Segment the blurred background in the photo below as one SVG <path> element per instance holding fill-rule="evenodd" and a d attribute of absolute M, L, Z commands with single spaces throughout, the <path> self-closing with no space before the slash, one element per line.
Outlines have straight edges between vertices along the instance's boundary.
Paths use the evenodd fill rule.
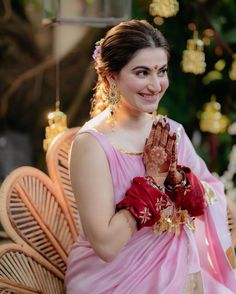
<path fill-rule="evenodd" d="M 131 18 L 146 19 L 163 32 L 170 44 L 170 59 L 169 72 L 170 86 L 157 111 L 183 124 L 198 153 L 206 162 L 210 170 L 222 178 L 231 197 L 236 199 L 234 187 L 236 166 L 236 149 L 234 148 L 236 131 L 236 0 L 183 0 L 179 1 L 137 0 L 130 1 L 62 0 L 0 0 L 0 184 L 12 169 L 24 165 L 32 165 L 46 172 L 44 143 L 46 127 L 54 122 L 47 117 L 50 112 L 61 111 L 67 116 L 67 124 L 69 128 L 83 124 L 89 117 L 90 101 L 96 81 L 96 74 L 93 68 L 92 54 L 96 43 L 110 27 L 124 19 Z"/>

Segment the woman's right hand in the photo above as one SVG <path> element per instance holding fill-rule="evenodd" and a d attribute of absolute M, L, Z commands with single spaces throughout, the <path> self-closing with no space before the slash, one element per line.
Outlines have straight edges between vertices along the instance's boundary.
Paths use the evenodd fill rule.
<path fill-rule="evenodd" d="M 176 139 L 176 134 L 170 132 L 170 127 L 168 122 L 166 118 L 160 118 L 159 120 L 154 121 L 152 126 L 151 131 L 145 145 L 144 150 L 143 159 L 146 170 L 146 174 L 152 177 L 158 185 L 163 185 L 169 171 L 172 159 L 173 149 L 175 145 Z"/>
<path fill-rule="evenodd" d="M 184 179 L 183 174 L 184 176 L 184 172 L 179 170 L 178 171 L 177 158 L 176 142 L 174 142 L 172 149 L 172 154 L 170 166 L 169 172 L 166 179 L 167 184 L 169 184 L 174 187 L 175 186 L 181 183 Z"/>

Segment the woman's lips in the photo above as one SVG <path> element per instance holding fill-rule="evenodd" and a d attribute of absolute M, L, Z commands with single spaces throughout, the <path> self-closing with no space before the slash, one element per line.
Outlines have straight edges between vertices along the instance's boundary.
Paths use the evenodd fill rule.
<path fill-rule="evenodd" d="M 153 95 L 151 94 L 139 93 L 140 96 L 146 101 L 151 102 L 155 102 L 158 98 L 158 94 Z"/>

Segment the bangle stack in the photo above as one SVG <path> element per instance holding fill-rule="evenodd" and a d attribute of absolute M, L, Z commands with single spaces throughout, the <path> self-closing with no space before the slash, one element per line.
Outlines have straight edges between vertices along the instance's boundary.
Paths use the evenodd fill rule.
<path fill-rule="evenodd" d="M 171 183 L 166 183 L 166 185 L 165 185 L 168 190 L 175 191 L 177 189 L 179 188 L 177 187 L 186 187 L 188 186 L 187 179 L 185 172 L 182 170 L 178 170 L 178 172 L 182 175 L 182 179 L 181 182 L 174 185 L 170 184 Z"/>
<path fill-rule="evenodd" d="M 157 184 L 154 179 L 150 176 L 146 176 L 145 178 L 150 185 L 155 188 L 159 190 L 160 192 L 165 193 L 165 187 L 163 184 L 162 186 Z"/>

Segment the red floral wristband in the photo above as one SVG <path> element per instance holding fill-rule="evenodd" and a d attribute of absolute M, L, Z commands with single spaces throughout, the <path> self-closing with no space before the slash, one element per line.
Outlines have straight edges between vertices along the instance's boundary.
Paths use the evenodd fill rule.
<path fill-rule="evenodd" d="M 203 214 L 206 206 L 205 194 L 205 190 L 203 186 L 199 180 L 191 170 L 187 167 L 182 166 L 178 166 L 178 170 L 181 170 L 184 175 L 185 173 L 185 179 L 181 183 L 174 186 L 166 184 L 166 193 L 175 204 L 177 208 L 181 208 L 183 210 L 187 210 L 190 216 L 194 217 L 199 216 Z"/>
<path fill-rule="evenodd" d="M 123 200 L 122 200 L 116 205 L 117 210 L 124 209 L 128 209 L 132 215 L 136 218 L 138 230 L 145 226 L 152 226 L 159 221 L 160 217 L 160 212 L 166 208 L 171 205 L 171 203 L 168 196 L 160 190 L 158 186 L 155 182 L 152 177 L 137 177 L 133 179 L 131 187 L 127 191 Z"/>

